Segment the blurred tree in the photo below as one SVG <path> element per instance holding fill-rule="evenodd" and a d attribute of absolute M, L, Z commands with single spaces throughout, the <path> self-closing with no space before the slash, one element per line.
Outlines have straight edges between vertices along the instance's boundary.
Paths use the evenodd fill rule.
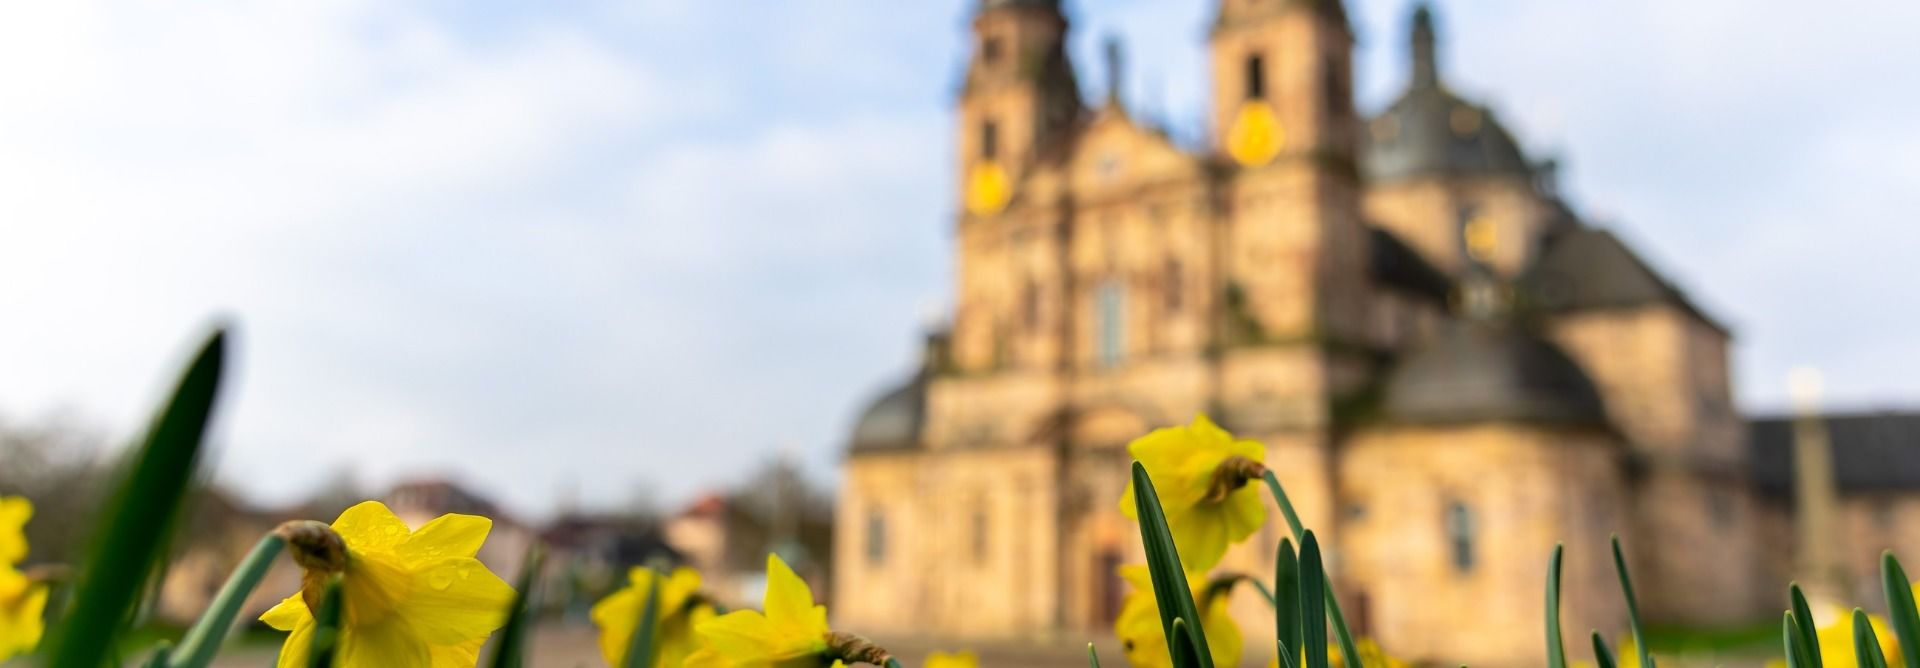
<path fill-rule="evenodd" d="M 726 560 L 729 568 L 745 572 L 756 572 L 764 568 L 767 552 L 777 552 L 798 571 L 823 575 L 830 572 L 833 510 L 831 493 L 809 480 L 794 457 L 782 453 L 764 460 L 745 483 L 729 496 L 726 514 L 728 545 Z"/>
<path fill-rule="evenodd" d="M 34 516 L 25 529 L 31 548 L 29 563 L 60 562 L 71 563 L 82 548 L 85 532 L 90 526 L 110 473 L 99 457 L 106 439 L 98 432 L 82 426 L 80 421 L 69 415 L 55 414 L 33 422 L 23 422 L 0 417 L 0 495 L 23 495 L 34 503 Z"/>

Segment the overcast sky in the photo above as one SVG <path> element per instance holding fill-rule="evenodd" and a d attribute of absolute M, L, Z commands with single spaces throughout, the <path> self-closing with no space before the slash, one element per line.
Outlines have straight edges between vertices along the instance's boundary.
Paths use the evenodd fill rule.
<path fill-rule="evenodd" d="M 910 369 L 920 323 L 948 303 L 952 106 L 970 0 L 632 0 L 554 3 L 477 0 L 180 3 L 65 0 L 0 6 L 0 414 L 24 421 L 62 413 L 122 435 L 137 428 L 188 346 L 217 316 L 237 324 L 239 360 L 223 415 L 217 475 L 265 503 L 298 499 L 343 465 L 375 487 L 409 475 L 446 474 L 481 485 L 523 514 L 545 514 L 564 498 L 604 507 L 647 494 L 671 502 L 734 479 L 757 458 L 787 450 L 825 478 L 861 403 Z M 1817 365 L 1836 405 L 1920 407 L 1920 272 L 1920 85 L 1919 2 L 1885 1 L 1457 0 L 1440 4 L 1445 71 L 1455 88 L 1489 102 L 1532 151 L 1562 156 L 1567 189 L 1737 331 L 1736 377 L 1743 406 L 1779 407 L 1788 368 Z M 1120 33 L 1130 49 L 1129 98 L 1190 137 L 1203 133 L 1203 29 L 1211 1 L 1077 0 L 1073 49 L 1090 96 L 1101 95 L 1100 39 Z M 1381 107 L 1404 79 L 1406 0 L 1349 0 L 1360 35 L 1360 89 L 1366 110 Z"/>

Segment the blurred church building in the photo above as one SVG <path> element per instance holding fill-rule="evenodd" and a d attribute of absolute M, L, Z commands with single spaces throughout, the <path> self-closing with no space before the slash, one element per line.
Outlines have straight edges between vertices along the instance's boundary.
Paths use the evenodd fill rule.
<path fill-rule="evenodd" d="M 1341 0 L 1215 0 L 1208 36 L 1212 136 L 1204 147 L 1185 147 L 1111 94 L 1086 101 L 1065 47 L 1069 25 L 1058 0 L 981 0 L 974 10 L 969 62 L 958 100 L 954 307 L 949 324 L 929 337 L 918 373 L 865 408 L 850 439 L 836 525 L 832 612 L 850 629 L 990 638 L 1081 637 L 1109 629 L 1127 589 L 1114 567 L 1143 559 L 1136 527 L 1118 512 L 1133 437 L 1206 414 L 1239 436 L 1259 440 L 1306 522 L 1329 542 L 1335 585 L 1356 628 L 1404 658 L 1497 667 L 1539 664 L 1543 585 L 1554 544 L 1565 543 L 1566 628 L 1618 632 L 1626 623 L 1607 540 L 1623 536 L 1645 617 L 1658 624 L 1714 627 L 1776 614 L 1793 569 L 1793 509 L 1782 462 L 1758 485 L 1749 425 L 1730 395 L 1727 330 L 1613 233 L 1585 218 L 1558 195 L 1553 162 L 1528 153 L 1484 103 L 1462 97 L 1446 80 L 1432 11 L 1413 12 L 1406 87 L 1386 109 L 1363 116 L 1352 97 L 1354 34 Z M 1266 529 L 1230 553 L 1220 569 L 1268 576 L 1284 525 L 1271 513 Z M 1243 587 L 1234 604 L 1250 640 L 1272 624 L 1256 594 Z M 1120 53 L 1109 47 L 1109 91 L 1119 90 Z"/>

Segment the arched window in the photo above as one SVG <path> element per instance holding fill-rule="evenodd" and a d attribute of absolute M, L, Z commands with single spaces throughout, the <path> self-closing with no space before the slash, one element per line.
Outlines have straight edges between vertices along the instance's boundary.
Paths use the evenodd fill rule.
<path fill-rule="evenodd" d="M 997 158 L 998 138 L 998 130 L 997 123 L 992 120 L 984 120 L 980 129 L 980 157 L 984 160 L 991 161 Z"/>
<path fill-rule="evenodd" d="M 886 525 L 884 516 L 879 510 L 873 510 L 868 513 L 866 532 L 866 557 L 870 565 L 877 566 L 884 563 L 886 552 Z"/>
<path fill-rule="evenodd" d="M 1097 362 L 1104 367 L 1115 367 L 1125 360 L 1125 289 L 1116 279 L 1103 282 L 1096 290 L 1095 297 L 1097 345 L 1096 343 Z"/>
<path fill-rule="evenodd" d="M 1448 508 L 1445 521 L 1452 562 L 1456 570 L 1463 573 L 1471 571 L 1475 563 L 1474 526 L 1474 518 L 1471 510 L 1464 503 L 1454 502 Z"/>

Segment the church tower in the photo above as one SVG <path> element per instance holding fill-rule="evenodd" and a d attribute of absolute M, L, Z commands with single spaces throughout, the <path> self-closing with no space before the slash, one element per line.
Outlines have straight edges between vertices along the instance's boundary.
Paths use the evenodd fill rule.
<path fill-rule="evenodd" d="M 1218 152 L 1234 166 L 1221 202 L 1230 229 L 1228 344 L 1317 340 L 1339 343 L 1359 340 L 1363 329 L 1367 234 L 1359 216 L 1360 187 L 1356 165 L 1358 120 L 1352 99 L 1352 36 L 1340 0 L 1222 0 L 1210 39 Z"/>
<path fill-rule="evenodd" d="M 982 216 L 997 214 L 1011 200 L 1013 190 L 1041 147 L 1068 131 L 1083 111 L 1077 83 L 1065 50 L 1067 23 L 1057 0 L 981 0 L 973 25 L 974 43 L 959 106 L 960 127 L 958 131 L 962 205 L 967 214 Z"/>

